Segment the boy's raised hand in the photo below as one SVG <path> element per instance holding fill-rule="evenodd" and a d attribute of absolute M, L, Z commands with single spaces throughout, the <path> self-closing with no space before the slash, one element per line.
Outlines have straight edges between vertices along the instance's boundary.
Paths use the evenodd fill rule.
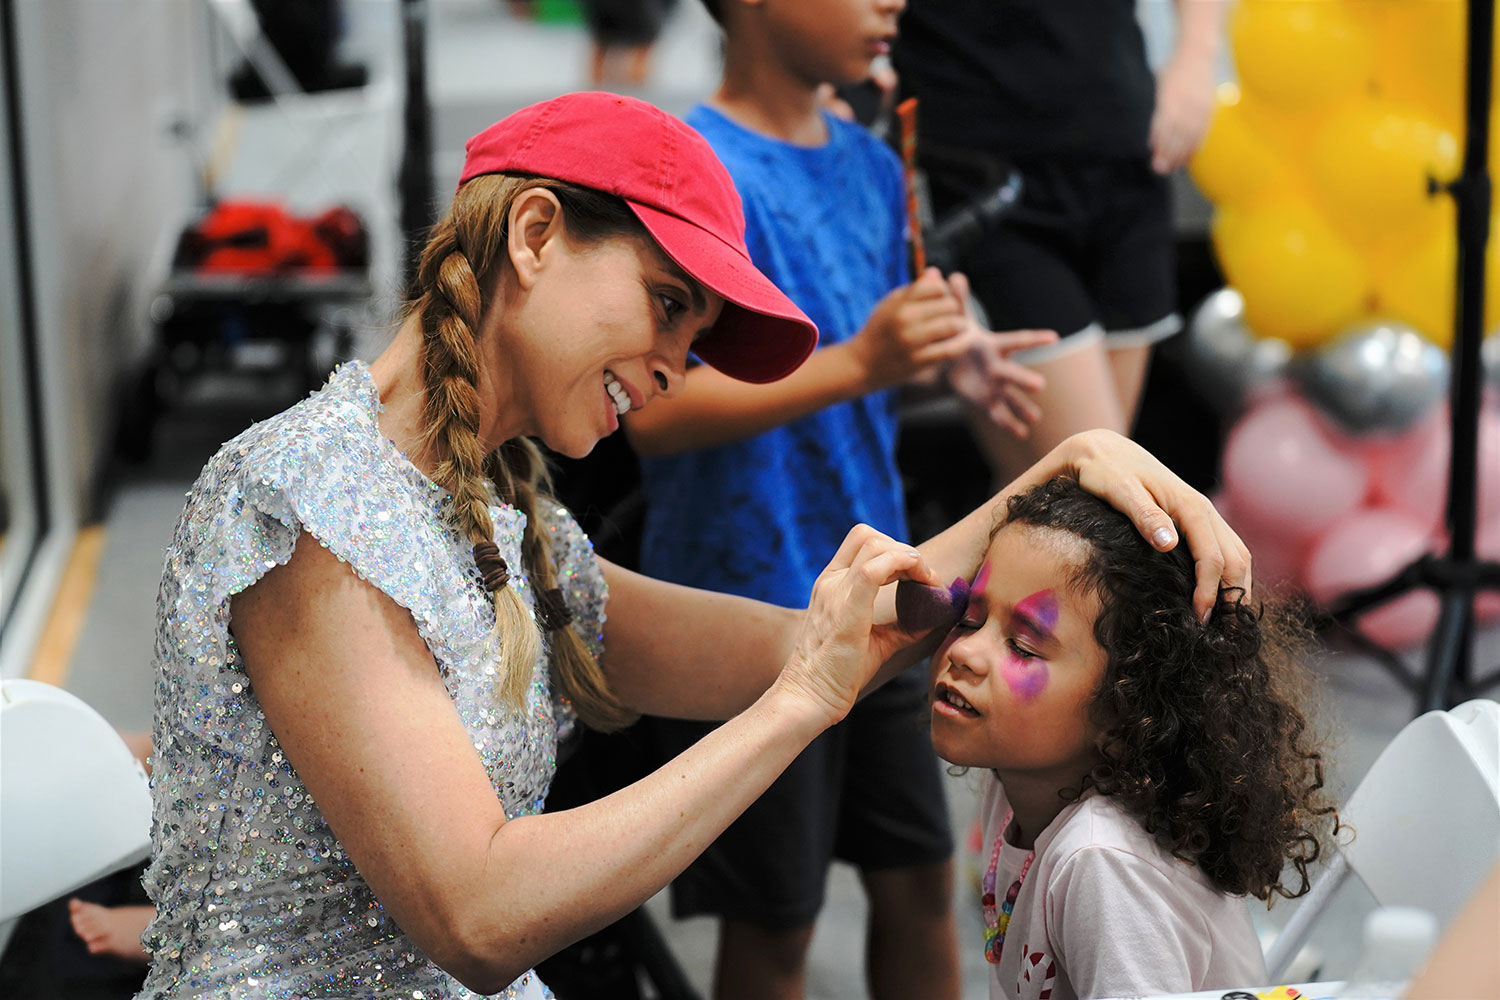
<path fill-rule="evenodd" d="M 932 586 L 941 582 L 914 547 L 892 539 L 866 524 L 854 526 L 827 567 L 818 577 L 791 652 L 776 683 L 780 689 L 806 699 L 831 725 L 843 719 L 883 662 L 918 638 L 894 625 L 874 625 L 874 604 L 882 586 L 900 579 L 912 579 Z"/>
<path fill-rule="evenodd" d="M 899 383 L 933 366 L 948 362 L 969 348 L 963 336 L 971 326 L 965 308 L 937 268 L 931 266 L 909 285 L 892 291 L 876 306 L 864 327 L 848 344 L 863 369 L 867 390 L 874 391 Z"/>
<path fill-rule="evenodd" d="M 965 275 L 955 271 L 949 278 L 950 289 L 962 305 L 969 326 L 966 335 L 967 347 L 945 370 L 949 384 L 961 398 L 988 415 L 990 420 L 1021 438 L 1028 436 L 1031 427 L 1043 414 L 1033 395 L 1045 387 L 1043 375 L 1009 359 L 1010 353 L 1055 342 L 1058 334 L 1050 330 L 989 331 L 979 324 L 969 307 L 969 284 Z"/>

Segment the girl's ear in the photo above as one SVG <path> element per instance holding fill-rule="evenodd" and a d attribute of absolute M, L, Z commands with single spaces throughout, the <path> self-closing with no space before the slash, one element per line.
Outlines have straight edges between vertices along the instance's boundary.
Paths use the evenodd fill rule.
<path fill-rule="evenodd" d="M 522 191 L 512 203 L 508 218 L 507 251 L 522 290 L 529 290 L 546 261 L 548 245 L 562 236 L 562 211 L 560 203 L 553 192 L 543 187 L 533 187 Z"/>

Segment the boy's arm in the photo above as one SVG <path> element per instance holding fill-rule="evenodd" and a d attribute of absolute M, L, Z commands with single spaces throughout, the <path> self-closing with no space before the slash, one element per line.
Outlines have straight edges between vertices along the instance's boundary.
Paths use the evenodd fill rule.
<path fill-rule="evenodd" d="M 624 417 L 623 426 L 633 448 L 643 456 L 663 456 L 726 444 L 749 438 L 823 408 L 863 394 L 864 373 L 848 342 L 816 350 L 793 374 L 770 384 L 748 384 L 701 365 L 689 371 L 680 392 L 673 398 L 655 398 L 648 407 Z"/>
<path fill-rule="evenodd" d="M 769 384 L 745 384 L 701 365 L 689 372 L 683 388 L 673 397 L 656 399 L 647 407 L 626 417 L 624 424 L 630 443 L 641 456 L 662 456 L 736 442 L 770 430 L 825 407 L 894 385 L 922 368 L 944 362 L 966 349 L 968 342 L 959 335 L 967 329 L 963 309 L 935 267 L 912 284 L 891 292 L 878 304 L 861 332 L 846 342 L 821 348 L 790 376 Z"/>

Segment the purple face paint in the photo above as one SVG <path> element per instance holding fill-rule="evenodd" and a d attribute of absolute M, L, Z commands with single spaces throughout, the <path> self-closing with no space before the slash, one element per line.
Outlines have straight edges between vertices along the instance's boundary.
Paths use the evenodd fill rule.
<path fill-rule="evenodd" d="M 1059 607 L 1051 589 L 1030 595 L 1015 606 L 1012 613 L 1016 631 L 1028 635 L 1033 641 L 1044 642 L 1051 638 L 1059 617 Z M 1045 662 L 1037 658 L 1024 658 L 1008 647 L 1000 667 L 1002 676 L 1012 691 L 1025 701 L 1033 700 L 1045 689 L 1048 679 L 1048 670 Z"/>
<path fill-rule="evenodd" d="M 1034 632 L 1039 640 L 1047 640 L 1051 638 L 1058 622 L 1059 605 L 1051 589 L 1032 594 L 1020 602 L 1013 608 L 1013 616 L 1020 620 L 1020 626 Z"/>

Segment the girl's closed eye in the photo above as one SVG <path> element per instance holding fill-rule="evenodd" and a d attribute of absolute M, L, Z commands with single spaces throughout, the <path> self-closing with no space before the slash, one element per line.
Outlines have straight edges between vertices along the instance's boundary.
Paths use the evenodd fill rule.
<path fill-rule="evenodd" d="M 1014 638 L 1010 638 L 1006 640 L 1007 646 L 1014 655 L 1023 660 L 1040 659 L 1040 654 L 1030 649 L 1023 645 Z"/>

